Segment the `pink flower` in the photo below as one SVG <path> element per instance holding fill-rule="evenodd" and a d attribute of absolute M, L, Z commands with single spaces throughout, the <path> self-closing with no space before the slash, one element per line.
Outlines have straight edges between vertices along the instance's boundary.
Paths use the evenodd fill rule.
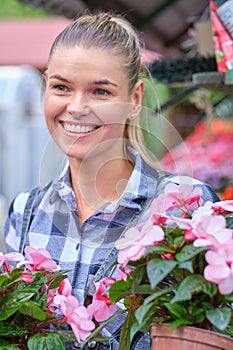
<path fill-rule="evenodd" d="M 64 279 L 61 283 L 58 289 L 58 293 L 61 295 L 67 296 L 71 295 L 72 287 L 68 279 Z"/>
<path fill-rule="evenodd" d="M 57 270 L 58 267 L 55 261 L 51 259 L 51 257 L 48 251 L 42 248 L 33 248 L 29 246 L 25 247 L 25 253 L 29 260 L 30 261 L 25 261 L 19 264 L 29 264 L 34 271 L 41 271 L 45 270 L 52 271 Z"/>
<path fill-rule="evenodd" d="M 221 214 L 223 212 L 233 212 L 233 200 L 224 200 L 226 201 L 221 201 L 213 203 L 212 202 L 212 207 L 214 208 L 217 213 Z"/>
<path fill-rule="evenodd" d="M 111 316 L 116 312 L 117 308 L 116 304 L 110 301 L 107 291 L 106 285 L 106 279 L 104 279 L 100 281 L 95 283 L 97 291 L 96 292 L 93 297 L 93 301 L 92 302 L 88 307 L 87 309 L 90 315 L 91 315 L 95 318 L 97 322 L 101 322 L 107 319 Z M 111 284 L 116 281 L 113 278 Z M 110 285 L 109 284 L 107 284 L 108 287 Z M 108 279 L 107 278 L 107 283 L 108 283 Z"/>
<path fill-rule="evenodd" d="M 164 238 L 164 233 L 161 227 L 154 225 L 149 225 L 144 227 L 141 232 L 135 228 L 131 228 L 125 233 L 125 237 L 118 240 L 115 245 L 118 250 L 119 250 L 118 255 L 118 262 L 124 266 L 126 266 L 129 261 L 132 260 L 134 261 L 139 259 L 143 256 L 145 252 L 147 247 L 157 242 L 161 242 Z"/>
<path fill-rule="evenodd" d="M 233 232 L 231 229 L 226 228 L 226 219 L 222 216 L 205 215 L 207 216 L 201 216 L 200 221 L 195 221 L 192 230 L 193 234 L 198 238 L 194 241 L 194 247 L 211 246 L 217 248 L 222 244 L 232 238 Z"/>
<path fill-rule="evenodd" d="M 182 184 L 178 185 L 173 183 L 169 183 L 165 188 L 165 195 L 168 199 L 172 200 L 171 206 L 167 209 L 171 209 L 170 210 L 174 208 L 179 207 L 187 211 L 193 210 L 197 209 L 200 202 L 201 195 L 203 194 L 202 189 L 198 187 L 193 188 L 193 186 L 188 184 Z"/>
<path fill-rule="evenodd" d="M 22 273 L 21 276 L 21 280 L 26 283 L 30 283 L 33 282 L 34 279 L 33 276 L 27 273 Z"/>
<path fill-rule="evenodd" d="M 130 274 L 133 270 L 130 268 L 124 267 L 118 264 L 117 267 L 117 272 L 120 280 L 126 280 L 128 275 L 130 275 Z"/>
<path fill-rule="evenodd" d="M 61 295 L 57 295 L 54 299 L 54 303 L 59 306 L 60 311 L 63 313 L 67 322 L 71 327 L 76 337 L 79 342 L 85 339 L 90 335 L 92 330 L 95 328 L 95 324 L 91 321 L 91 317 L 87 310 L 85 306 L 80 306 L 77 299 L 73 295 L 67 296 Z"/>
<path fill-rule="evenodd" d="M 0 254 L 0 266 L 2 266 L 5 261 L 13 261 L 18 262 L 24 260 L 24 256 L 21 253 L 15 252 L 8 253 L 4 255 L 1 251 Z"/>
<path fill-rule="evenodd" d="M 52 289 L 49 289 L 47 295 L 47 307 L 49 312 L 55 314 L 56 314 L 55 306 L 54 302 L 54 298 L 56 294 L 57 290 L 56 288 Z M 47 287 L 47 285 L 45 289 L 46 291 Z"/>
<path fill-rule="evenodd" d="M 165 223 L 167 221 L 167 217 L 165 214 L 167 211 L 171 206 L 173 202 L 173 199 L 168 197 L 164 195 L 166 194 L 162 194 L 160 195 L 152 201 L 150 209 L 151 215 L 150 220 L 151 220 L 153 225 L 157 224 L 158 225 Z"/>
<path fill-rule="evenodd" d="M 224 295 L 229 294 L 233 292 L 233 241 L 232 239 L 224 243 L 217 251 L 207 251 L 205 256 L 206 260 L 209 265 L 206 266 L 204 270 L 204 275 L 205 279 L 211 282 L 218 284 L 219 292 Z"/>

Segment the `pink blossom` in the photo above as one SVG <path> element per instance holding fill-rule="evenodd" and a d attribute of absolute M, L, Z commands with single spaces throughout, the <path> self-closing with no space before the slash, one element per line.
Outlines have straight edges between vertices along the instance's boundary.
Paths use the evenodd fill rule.
<path fill-rule="evenodd" d="M 29 260 L 30 261 L 25 261 L 20 264 L 27 264 L 31 265 L 32 270 L 37 271 L 41 271 L 45 270 L 52 271 L 57 270 L 58 267 L 55 261 L 51 259 L 51 257 L 48 251 L 42 248 L 33 248 L 29 246 L 28 246 L 26 247 L 25 248 L 25 253 Z"/>
<path fill-rule="evenodd" d="M 79 342 L 85 339 L 90 335 L 92 330 L 95 328 L 95 324 L 91 321 L 91 317 L 87 310 L 86 306 L 80 306 L 77 299 L 73 295 L 67 296 L 61 295 L 57 295 L 54 299 L 54 303 L 59 306 L 60 311 L 63 313 L 67 322 L 71 327 L 76 337 Z"/>
<path fill-rule="evenodd" d="M 97 322 L 101 322 L 107 319 L 111 316 L 116 312 L 117 308 L 116 304 L 110 301 L 107 291 L 105 280 L 106 279 L 104 279 L 100 281 L 95 283 L 97 291 L 96 292 L 93 297 L 93 300 L 91 304 L 87 308 L 90 315 L 91 315 L 95 318 Z"/>
<path fill-rule="evenodd" d="M 132 268 L 124 267 L 118 264 L 117 267 L 117 272 L 120 280 L 126 280 L 128 275 L 130 275 L 130 273 L 134 270 L 130 269 Z"/>
<path fill-rule="evenodd" d="M 21 280 L 26 283 L 30 283 L 33 282 L 34 279 L 32 275 L 27 273 L 22 273 L 21 276 Z"/>
<path fill-rule="evenodd" d="M 68 279 L 64 279 L 60 284 L 60 285 L 58 289 L 58 293 L 61 295 L 67 296 L 71 295 L 72 287 Z"/>
<path fill-rule="evenodd" d="M 116 282 L 116 279 L 112 277 L 104 277 L 103 280 L 104 284 L 109 287 Z"/>
<path fill-rule="evenodd" d="M 47 299 L 48 308 L 50 312 L 54 313 L 56 312 L 55 309 L 54 299 L 57 292 L 57 290 L 59 294 L 67 297 L 71 295 L 71 292 L 72 288 L 70 283 L 68 279 L 64 279 L 60 284 L 59 288 L 57 289 L 52 289 L 48 290 Z M 47 290 L 47 285 L 46 288 Z"/>
<path fill-rule="evenodd" d="M 229 294 L 233 292 L 233 241 L 232 239 L 224 243 L 217 251 L 210 251 L 212 250 L 207 251 L 205 256 L 206 260 L 209 265 L 206 266 L 204 270 L 204 275 L 205 279 L 211 282 L 218 284 L 219 292 L 224 295 Z"/>
<path fill-rule="evenodd" d="M 47 295 L 47 303 L 48 311 L 54 314 L 56 313 L 54 301 L 54 298 L 57 292 L 57 289 L 55 288 L 53 289 L 49 289 Z M 47 285 L 45 289 L 46 291 L 47 287 Z"/>
<path fill-rule="evenodd" d="M 2 266 L 5 261 L 13 261 L 18 262 L 24 260 L 24 256 L 20 253 L 16 252 L 10 252 L 12 253 L 3 254 L 1 251 L 0 253 L 0 266 Z"/>
<path fill-rule="evenodd" d="M 164 238 L 164 233 L 161 227 L 154 225 L 145 226 L 141 232 L 135 228 L 131 228 L 125 233 L 125 237 L 118 240 L 115 245 L 119 251 L 118 256 L 118 262 L 124 266 L 126 266 L 129 261 L 132 260 L 134 261 L 139 259 L 143 256 L 145 252 L 147 247 L 157 242 L 161 242 Z"/>
<path fill-rule="evenodd" d="M 192 233 L 198 238 L 194 242 L 194 247 L 211 246 L 217 248 L 221 244 L 227 241 L 232 238 L 233 232 L 231 229 L 226 228 L 226 219 L 222 216 L 215 216 L 208 215 L 200 217 L 200 221 L 194 221 Z"/>
<path fill-rule="evenodd" d="M 160 195 L 152 201 L 150 208 L 150 211 L 151 215 L 150 220 L 151 220 L 153 225 L 157 224 L 159 225 L 164 223 L 167 221 L 167 217 L 165 214 L 170 207 L 172 206 L 173 200 L 172 198 L 168 198 L 165 194 L 162 194 Z"/>
<path fill-rule="evenodd" d="M 171 210 L 172 209 L 178 207 L 183 209 L 186 211 L 194 210 L 197 209 L 200 204 L 200 200 L 201 196 L 203 193 L 201 188 L 197 187 L 193 188 L 193 186 L 188 184 L 182 184 L 178 185 L 173 183 L 169 183 L 165 188 L 165 195 L 168 199 L 172 199 L 172 203 L 169 209 Z"/>
<path fill-rule="evenodd" d="M 233 212 L 233 200 L 224 200 L 226 201 L 221 201 L 213 203 L 212 202 L 212 207 L 214 208 L 217 213 L 221 214 L 223 212 Z"/>
<path fill-rule="evenodd" d="M 212 205 L 213 203 L 208 201 L 203 206 L 198 208 L 195 212 L 192 218 L 192 219 L 176 217 L 172 216 L 171 219 L 180 229 L 187 230 L 184 233 L 185 240 L 190 241 L 194 241 L 197 237 L 195 229 L 196 229 L 196 225 L 197 227 L 201 221 L 202 223 L 202 217 L 207 216 L 211 216 L 214 212 L 214 208 L 213 210 Z M 196 241 L 195 246 L 197 243 Z"/>

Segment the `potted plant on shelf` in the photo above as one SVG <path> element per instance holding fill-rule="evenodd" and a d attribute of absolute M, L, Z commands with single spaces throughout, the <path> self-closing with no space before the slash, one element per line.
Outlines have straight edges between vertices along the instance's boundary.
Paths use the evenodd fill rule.
<path fill-rule="evenodd" d="M 233 319 L 232 315 L 233 285 L 233 200 L 220 201 L 215 203 L 207 202 L 203 205 L 201 198 L 202 192 L 200 187 L 193 188 L 189 185 L 177 185 L 170 182 L 161 195 L 152 202 L 150 210 L 150 217 L 146 222 L 128 230 L 125 234 L 116 244 L 118 251 L 118 264 L 117 268 L 121 279 L 107 278 L 96 284 L 97 292 L 93 299 L 96 307 L 88 306 L 90 313 L 97 307 L 99 301 L 99 309 L 104 315 L 104 304 L 106 312 L 115 304 L 127 312 L 121 331 L 119 350 L 129 349 L 131 341 L 138 331 L 149 332 L 152 326 L 152 338 L 156 350 L 163 350 L 169 348 L 168 338 L 164 340 L 164 336 L 170 332 L 169 339 L 174 338 L 170 348 L 189 349 L 213 349 L 220 349 L 233 348 Z M 93 334 L 97 334 L 112 318 L 108 318 Z M 85 346 L 90 337 L 80 345 Z M 192 334 L 199 330 L 201 334 Z M 185 336 L 185 340 L 177 340 Z M 214 336 L 213 342 L 209 336 Z M 201 339 L 203 332 L 205 339 Z M 110 315 L 106 313 L 106 319 Z M 199 344 L 194 343 L 195 339 Z"/>

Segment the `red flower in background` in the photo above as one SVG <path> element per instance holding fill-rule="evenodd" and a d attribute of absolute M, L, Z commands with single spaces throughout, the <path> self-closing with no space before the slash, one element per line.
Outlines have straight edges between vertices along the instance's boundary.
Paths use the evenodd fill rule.
<path fill-rule="evenodd" d="M 233 177 L 232 165 L 233 163 L 233 123 L 232 119 L 227 119 L 215 118 L 209 127 L 205 121 L 199 122 L 195 127 L 194 131 L 189 135 L 183 143 L 176 146 L 161 160 L 160 165 L 162 169 L 168 172 L 179 175 L 187 175 L 192 176 L 202 181 L 210 184 L 216 191 L 223 192 L 229 185 L 232 189 Z M 231 199 L 233 198 L 231 189 L 224 194 L 224 199 Z M 191 162 L 191 174 L 187 166 Z"/>

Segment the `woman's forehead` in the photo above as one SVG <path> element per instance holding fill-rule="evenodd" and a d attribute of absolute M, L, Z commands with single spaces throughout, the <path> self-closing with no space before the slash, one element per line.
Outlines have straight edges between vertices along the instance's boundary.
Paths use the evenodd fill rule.
<path fill-rule="evenodd" d="M 109 74 L 113 74 L 114 70 L 117 75 L 127 74 L 123 63 L 122 65 L 122 60 L 116 55 L 114 55 L 110 52 L 103 50 L 99 48 L 84 48 L 76 46 L 74 47 L 68 47 L 60 46 L 55 49 L 50 59 L 48 66 L 48 70 L 55 69 L 63 70 L 68 68 L 75 70 L 79 70 L 85 69 L 84 73 L 88 74 L 88 72 L 93 71 L 100 72 L 105 72 Z"/>

